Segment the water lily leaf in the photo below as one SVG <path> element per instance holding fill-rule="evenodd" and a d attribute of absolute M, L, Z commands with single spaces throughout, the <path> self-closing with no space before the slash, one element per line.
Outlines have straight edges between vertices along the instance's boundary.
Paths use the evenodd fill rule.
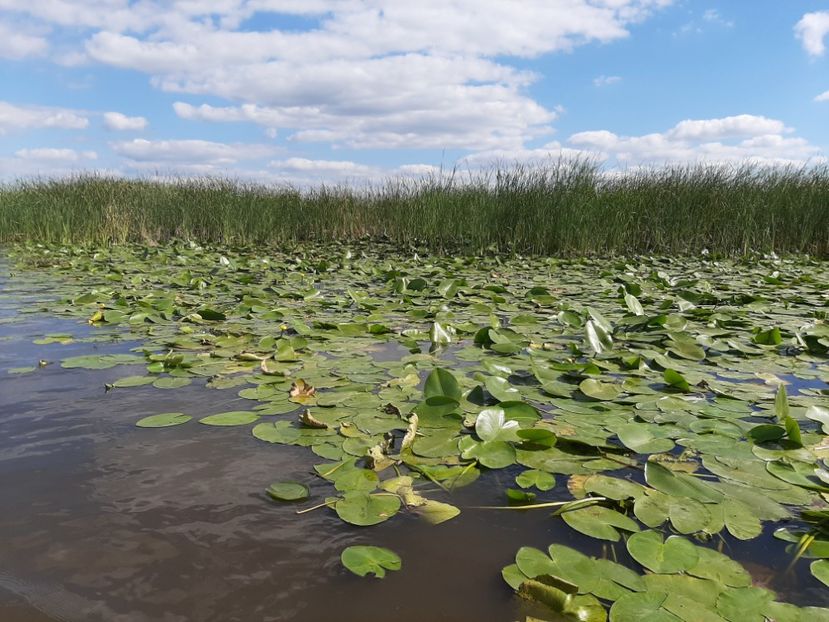
<path fill-rule="evenodd" d="M 593 350 L 597 354 L 601 354 L 606 351 L 612 349 L 612 339 L 608 331 L 592 319 L 585 322 L 585 332 L 587 340 Z"/>
<path fill-rule="evenodd" d="M 505 402 L 500 402 L 497 406 L 504 411 L 505 419 L 518 422 L 520 426 L 527 427 L 531 427 L 541 416 L 536 408 L 522 401 L 509 401 Z"/>
<path fill-rule="evenodd" d="M 773 599 L 772 593 L 765 589 L 753 587 L 726 590 L 718 598 L 716 608 L 718 613 L 730 622 L 763 622 L 767 619 L 764 613 Z"/>
<path fill-rule="evenodd" d="M 705 579 L 709 579 L 728 586 L 737 587 L 745 587 L 750 586 L 752 581 L 751 576 L 742 565 L 719 552 L 709 548 L 697 547 L 698 563 L 686 571 L 691 575 Z"/>
<path fill-rule="evenodd" d="M 786 434 L 786 430 L 782 426 L 771 424 L 759 424 L 750 429 L 747 436 L 756 442 L 760 443 L 779 440 Z"/>
<path fill-rule="evenodd" d="M 829 586 L 829 560 L 823 559 L 812 562 L 810 566 L 810 570 L 813 576 L 827 586 Z"/>
<path fill-rule="evenodd" d="M 684 473 L 675 473 L 657 462 L 650 460 L 645 465 L 645 478 L 648 484 L 669 495 L 692 498 L 705 503 L 716 503 L 722 501 L 723 495 L 719 491 L 700 480 Z"/>
<path fill-rule="evenodd" d="M 626 479 L 599 474 L 595 474 L 588 477 L 584 482 L 584 487 L 585 491 L 609 498 L 617 501 L 629 498 L 637 499 L 645 494 L 645 488 L 639 484 Z"/>
<path fill-rule="evenodd" d="M 411 450 L 416 454 L 420 456 L 437 458 L 456 455 L 458 451 L 458 443 L 460 439 L 455 430 L 448 428 L 435 428 L 434 431 L 424 432 L 424 434 L 416 439 L 411 446 Z"/>
<path fill-rule="evenodd" d="M 434 322 L 430 330 L 429 335 L 430 341 L 435 345 L 445 345 L 452 342 L 452 336 L 449 330 L 445 328 L 438 322 Z"/>
<path fill-rule="evenodd" d="M 539 428 L 527 428 L 520 429 L 515 433 L 521 442 L 522 449 L 545 449 L 553 447 L 557 442 L 557 436 L 550 430 Z"/>
<path fill-rule="evenodd" d="M 112 355 L 87 355 L 72 357 L 65 359 L 61 362 L 61 367 L 68 369 L 73 369 L 77 368 L 99 370 L 106 369 L 123 364 L 139 364 L 144 362 L 144 357 L 135 355 L 123 354 L 114 354 Z"/>
<path fill-rule="evenodd" d="M 521 572 L 517 565 L 518 564 L 510 564 L 502 569 L 502 577 L 506 583 L 516 591 L 517 591 L 522 583 L 529 578 Z"/>
<path fill-rule="evenodd" d="M 266 494 L 273 499 L 280 501 L 297 501 L 307 499 L 309 495 L 309 491 L 308 487 L 300 483 L 294 482 L 279 482 L 271 484 L 266 490 Z"/>
<path fill-rule="evenodd" d="M 667 594 L 660 592 L 632 592 L 621 597 L 611 606 L 609 618 L 610 622 L 680 622 L 680 618 L 661 608 L 667 597 Z"/>
<path fill-rule="evenodd" d="M 618 529 L 633 532 L 639 532 L 638 524 L 628 517 L 614 510 L 599 505 L 595 505 L 561 513 L 562 518 L 569 526 L 586 535 L 596 538 L 615 542 L 620 540 L 621 536 Z"/>
<path fill-rule="evenodd" d="M 611 401 L 617 398 L 621 393 L 621 388 L 618 384 L 602 382 L 592 378 L 589 378 L 582 381 L 579 385 L 579 389 L 587 396 L 593 399 L 603 401 Z"/>
<path fill-rule="evenodd" d="M 703 531 L 711 522 L 711 514 L 704 504 L 694 499 L 686 497 L 671 497 L 668 502 L 668 515 L 670 520 L 676 531 L 682 534 L 689 534 Z"/>
<path fill-rule="evenodd" d="M 644 310 L 640 302 L 636 297 L 629 293 L 625 293 L 624 299 L 626 306 L 630 312 L 637 316 L 644 316 Z"/>
<path fill-rule="evenodd" d="M 500 402 L 507 402 L 518 401 L 520 398 L 520 392 L 515 388 L 511 386 L 507 379 L 496 376 L 488 376 L 485 380 L 484 384 L 488 392 Z"/>
<path fill-rule="evenodd" d="M 534 486 L 542 491 L 550 490 L 555 487 L 556 482 L 554 475 L 543 471 L 531 469 L 522 472 L 515 478 L 516 484 L 522 488 L 529 488 Z"/>
<path fill-rule="evenodd" d="M 829 409 L 815 405 L 810 405 L 805 412 L 805 417 L 811 420 L 816 421 L 822 425 L 822 430 L 824 434 L 829 434 Z"/>
<path fill-rule="evenodd" d="M 213 426 L 232 426 L 245 425 L 256 421 L 260 418 L 256 412 L 248 411 L 230 411 L 207 416 L 199 420 L 200 423 Z"/>
<path fill-rule="evenodd" d="M 156 379 L 154 376 L 128 376 L 119 379 L 112 383 L 112 386 L 118 388 L 125 388 L 141 386 L 153 383 Z"/>
<path fill-rule="evenodd" d="M 785 385 L 781 384 L 778 388 L 775 397 L 774 410 L 779 421 L 783 422 L 786 418 L 790 416 L 790 412 Z"/>
<path fill-rule="evenodd" d="M 697 549 L 690 541 L 678 536 L 670 536 L 664 541 L 661 533 L 654 531 L 644 531 L 632 534 L 627 542 L 627 549 L 631 556 L 643 566 L 656 573 L 669 574 L 687 571 L 696 566 L 699 560 L 699 555 Z"/>
<path fill-rule="evenodd" d="M 571 595 L 555 587 L 538 580 L 532 579 L 527 579 L 519 586 L 518 595 L 529 600 L 541 603 L 558 613 L 562 613 L 571 600 Z"/>
<path fill-rule="evenodd" d="M 300 438 L 300 431 L 288 421 L 279 421 L 277 422 L 266 422 L 257 424 L 252 430 L 253 436 L 261 440 L 272 443 L 293 444 Z"/>
<path fill-rule="evenodd" d="M 694 361 L 702 361 L 707 357 L 703 347 L 695 343 L 688 341 L 672 341 L 668 351 L 677 356 L 686 359 Z"/>
<path fill-rule="evenodd" d="M 146 417 L 145 417 L 136 422 L 136 426 L 146 428 L 154 428 L 169 427 L 183 424 L 191 420 L 193 417 L 180 413 L 163 413 Z"/>
<path fill-rule="evenodd" d="M 364 492 L 371 492 L 378 486 L 379 478 L 376 471 L 371 469 L 359 468 L 348 468 L 342 470 L 333 477 L 335 487 L 338 491 L 345 492 L 359 491 Z"/>
<path fill-rule="evenodd" d="M 629 423 L 616 428 L 617 435 L 619 439 L 625 446 L 634 451 L 641 454 L 660 453 L 671 451 L 674 447 L 674 442 L 667 438 L 656 438 L 652 432 L 653 428 L 650 424 Z"/>
<path fill-rule="evenodd" d="M 511 488 L 507 488 L 505 492 L 510 505 L 526 505 L 534 502 L 537 496 L 535 493 Z"/>
<path fill-rule="evenodd" d="M 478 437 L 485 441 L 508 440 L 517 440 L 516 432 L 519 428 L 518 422 L 513 420 L 507 420 L 503 408 L 496 407 L 482 410 L 478 415 L 475 421 L 475 430 Z"/>
<path fill-rule="evenodd" d="M 341 563 L 349 570 L 355 574 L 362 577 L 372 574 L 377 578 L 384 578 L 387 571 L 399 571 L 402 567 L 402 560 L 397 554 L 389 549 L 375 546 L 357 545 L 347 547 L 341 554 Z"/>
<path fill-rule="evenodd" d="M 361 526 L 368 526 L 378 524 L 387 520 L 399 511 L 401 502 L 398 496 L 390 493 L 369 494 L 361 491 L 355 491 L 346 493 L 334 506 L 336 512 L 342 520 L 351 524 Z"/>
<path fill-rule="evenodd" d="M 634 513 L 639 520 L 650 528 L 658 527 L 668 520 L 670 508 L 670 496 L 657 491 L 652 491 L 648 490 L 647 494 L 639 496 L 634 503 Z"/>
<path fill-rule="evenodd" d="M 424 427 L 449 427 L 455 429 L 460 421 L 460 417 L 453 415 L 457 410 L 459 406 L 459 402 L 449 397 L 436 396 L 428 398 L 417 405 L 413 410 L 418 417 L 418 425 Z"/>
<path fill-rule="evenodd" d="M 461 513 L 460 509 L 450 504 L 432 500 L 427 500 L 417 508 L 417 513 L 429 523 L 435 525 L 445 522 L 457 516 Z"/>
<path fill-rule="evenodd" d="M 765 345 L 780 345 L 783 341 L 781 333 L 778 327 L 765 330 L 760 330 L 754 335 L 753 339 L 754 343 Z"/>
<path fill-rule="evenodd" d="M 664 370 L 663 376 L 666 383 L 673 388 L 683 392 L 690 392 L 690 384 L 680 373 L 673 369 L 669 368 Z"/>
<path fill-rule="evenodd" d="M 439 396 L 447 397 L 460 402 L 462 395 L 462 391 L 455 377 L 451 372 L 436 367 L 428 376 L 424 388 L 424 396 L 427 398 Z"/>
<path fill-rule="evenodd" d="M 809 464 L 798 462 L 770 461 L 766 463 L 767 471 L 781 480 L 807 489 L 829 492 L 829 487 L 818 478 L 814 476 L 814 466 Z"/>
<path fill-rule="evenodd" d="M 514 447 L 508 442 L 500 440 L 477 442 L 469 437 L 465 437 L 459 444 L 464 459 L 473 459 L 478 461 L 482 465 L 489 468 L 496 469 L 504 468 L 515 463 L 516 455 Z"/>
<path fill-rule="evenodd" d="M 526 546 L 520 548 L 516 554 L 515 561 L 518 568 L 526 577 L 532 578 L 546 574 L 553 575 L 559 573 L 559 566 L 552 560 L 550 556 L 538 549 Z"/>

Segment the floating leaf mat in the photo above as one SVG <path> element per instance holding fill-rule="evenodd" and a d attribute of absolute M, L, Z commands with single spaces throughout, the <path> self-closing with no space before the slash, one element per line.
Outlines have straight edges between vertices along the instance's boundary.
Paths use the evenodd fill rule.
<path fill-rule="evenodd" d="M 301 445 L 320 457 L 314 471 L 320 482 L 309 491 L 302 483 L 274 483 L 268 496 L 300 503 L 282 511 L 329 511 L 355 526 L 375 525 L 406 511 L 437 525 L 471 509 L 452 504 L 452 491 L 475 481 L 485 469 L 507 469 L 514 484 L 504 491 L 504 509 L 545 511 L 577 532 L 628 552 L 629 563 L 592 557 L 553 542 L 547 551 L 523 547 L 502 574 L 516 593 L 573 620 L 828 620 L 829 610 L 788 605 L 760 585 L 716 543 L 752 539 L 773 530 L 787 552 L 781 573 L 808 567 L 816 591 L 829 582 L 829 440 L 829 270 L 825 262 L 771 257 L 725 260 L 709 257 L 564 260 L 514 257 L 443 257 L 375 246 L 311 245 L 302 250 L 209 249 L 188 242 L 159 247 L 119 246 L 108 248 L 12 248 L 21 278 L 46 272 L 59 299 L 46 308 L 142 341 L 130 354 L 77 356 L 61 361 L 66 369 L 125 369 L 109 391 L 233 391 L 241 398 L 232 412 L 135 413 L 139 427 L 191 426 L 193 433 L 239 434 L 246 429 L 270 452 L 282 445 Z M 397 555 L 376 546 L 346 550 L 342 563 L 360 575 L 400 568 Z M 38 343 L 71 343 L 73 335 L 46 336 Z M 159 428 L 141 434 L 178 433 Z"/>

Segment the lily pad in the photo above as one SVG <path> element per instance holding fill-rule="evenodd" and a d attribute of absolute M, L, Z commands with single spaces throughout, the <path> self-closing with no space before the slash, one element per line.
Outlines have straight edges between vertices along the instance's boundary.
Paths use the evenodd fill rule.
<path fill-rule="evenodd" d="M 308 487 L 300 483 L 294 482 L 279 482 L 271 484 L 266 490 L 266 494 L 273 499 L 280 501 L 297 501 L 306 499 L 309 495 L 309 491 Z"/>
<path fill-rule="evenodd" d="M 248 411 L 230 411 L 207 416 L 199 420 L 200 423 L 213 426 L 234 426 L 250 424 L 258 420 L 259 416 L 256 412 Z"/>
<path fill-rule="evenodd" d="M 145 417 L 136 422 L 136 426 L 146 428 L 153 428 L 170 427 L 180 425 L 190 421 L 192 417 L 183 413 L 164 413 Z"/>
<path fill-rule="evenodd" d="M 341 563 L 349 570 L 355 574 L 362 577 L 372 574 L 377 578 L 383 579 L 388 571 L 399 571 L 402 566 L 402 560 L 397 554 L 389 549 L 375 546 L 357 545 L 347 547 L 341 554 Z"/>
<path fill-rule="evenodd" d="M 686 572 L 698 564 L 699 556 L 697 549 L 690 541 L 678 536 L 671 536 L 664 540 L 661 533 L 654 531 L 644 531 L 634 534 L 627 540 L 627 549 L 631 556 L 639 563 L 653 572 L 669 574 L 673 573 Z"/>

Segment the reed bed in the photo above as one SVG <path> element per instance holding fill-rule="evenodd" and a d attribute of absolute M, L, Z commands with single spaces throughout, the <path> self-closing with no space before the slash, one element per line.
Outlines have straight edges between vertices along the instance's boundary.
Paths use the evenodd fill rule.
<path fill-rule="evenodd" d="M 758 252 L 801 253 L 829 257 L 829 169 L 825 166 L 795 168 L 699 166 L 666 167 L 611 173 L 588 161 L 559 161 L 546 166 L 500 168 L 470 175 L 455 171 L 420 179 L 393 179 L 368 185 L 323 185 L 307 188 L 259 185 L 237 180 L 210 178 L 165 180 L 115 178 L 91 175 L 60 179 L 22 180 L 0 186 L 0 242 L 99 244 L 131 242 L 160 243 L 173 239 L 240 245 L 280 245 L 313 241 L 382 239 L 401 245 L 426 246 L 437 252 L 472 252 L 491 251 L 568 256 L 616 254 L 688 254 L 702 252 L 730 255 Z"/>

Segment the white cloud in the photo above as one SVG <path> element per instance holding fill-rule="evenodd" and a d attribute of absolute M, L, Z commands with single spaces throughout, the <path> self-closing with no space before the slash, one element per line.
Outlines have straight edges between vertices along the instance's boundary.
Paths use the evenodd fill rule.
<path fill-rule="evenodd" d="M 594 86 L 598 87 L 602 87 L 612 85 L 621 82 L 622 78 L 619 76 L 609 76 L 601 75 L 593 79 Z"/>
<path fill-rule="evenodd" d="M 87 118 L 77 111 L 61 108 L 34 106 L 21 106 L 12 104 L 8 102 L 0 101 L 0 135 L 12 130 L 20 130 L 46 128 L 57 129 L 85 129 L 89 123 Z"/>
<path fill-rule="evenodd" d="M 664 132 L 635 136 L 621 136 L 606 130 L 580 132 L 572 135 L 568 140 L 570 145 L 583 150 L 596 153 L 623 166 L 646 164 L 694 163 L 701 161 L 719 163 L 750 161 L 766 164 L 800 164 L 808 161 L 817 162 L 826 160 L 820 148 L 809 143 L 806 139 L 789 135 L 794 131 L 781 121 L 760 116 L 743 114 L 719 119 L 685 120 Z"/>
<path fill-rule="evenodd" d="M 816 96 L 814 99 L 815 102 L 828 102 L 829 100 L 829 90 L 826 91 Z"/>
<path fill-rule="evenodd" d="M 822 56 L 825 51 L 824 39 L 829 33 L 829 11 L 820 11 L 805 14 L 794 28 L 796 36 L 801 42 L 807 53 L 813 56 Z"/>
<path fill-rule="evenodd" d="M 717 9 L 707 9 L 703 14 L 702 18 L 706 22 L 728 28 L 734 27 L 734 22 L 726 19 L 721 15 Z"/>
<path fill-rule="evenodd" d="M 303 158 L 294 157 L 283 160 L 273 161 L 269 163 L 269 167 L 275 169 L 283 171 L 307 173 L 309 172 L 330 174 L 333 173 L 338 176 L 347 175 L 354 175 L 363 176 L 374 171 L 373 167 L 350 161 L 320 160 L 314 160 Z"/>
<path fill-rule="evenodd" d="M 169 169 L 205 173 L 230 169 L 240 161 L 255 160 L 275 154 L 273 146 L 237 143 L 231 144 L 200 140 L 157 140 L 135 139 L 135 140 L 110 143 L 110 147 L 116 154 L 125 158 L 130 167 L 149 169 Z"/>
<path fill-rule="evenodd" d="M 683 120 L 670 130 L 670 137 L 678 139 L 705 140 L 718 139 L 732 137 L 787 133 L 792 131 L 781 122 L 767 117 L 745 114 L 716 119 L 692 120 Z"/>
<path fill-rule="evenodd" d="M 26 32 L 14 27 L 10 24 L 0 22 L 0 58 L 5 58 L 17 60 L 29 57 L 44 56 L 50 46 L 44 37 Z"/>
<path fill-rule="evenodd" d="M 257 178 L 279 183 L 287 183 L 299 185 L 315 185 L 321 183 L 376 183 L 384 179 L 419 178 L 440 174 L 440 168 L 427 164 L 410 164 L 389 168 L 367 165 L 347 160 L 328 160 L 293 157 L 285 159 L 272 161 L 268 164 L 269 171 L 264 176 L 260 174 Z"/>
<path fill-rule="evenodd" d="M 522 0 L 521 9 L 501 0 L 423 0 L 414 4 L 384 0 L 190 0 L 179 2 L 112 0 L 0 0 L 0 8 L 51 27 L 85 33 L 83 50 L 61 50 L 61 62 L 96 62 L 150 74 L 152 84 L 164 90 L 227 100 L 222 110 L 239 112 L 211 118 L 200 106 L 197 112 L 176 109 L 183 118 L 261 123 L 271 137 L 277 133 L 296 141 L 319 141 L 356 148 L 415 148 L 520 149 L 526 142 L 549 134 L 556 113 L 531 98 L 525 89 L 539 77 L 516 68 L 509 59 L 565 51 L 593 42 L 606 43 L 629 36 L 629 28 L 672 0 Z M 256 13 L 299 14 L 316 21 L 316 26 L 304 31 L 284 30 L 252 31 L 239 25 Z M 254 106 L 259 114 L 252 119 L 244 106 Z"/>
<path fill-rule="evenodd" d="M 66 148 L 27 148 L 15 151 L 15 156 L 23 160 L 31 160 L 43 162 L 58 162 L 67 163 L 78 162 L 84 160 L 93 160 L 97 159 L 97 153 L 93 151 L 85 151 L 79 152 L 75 150 Z"/>
<path fill-rule="evenodd" d="M 112 131 L 140 131 L 145 129 L 148 124 L 147 119 L 141 116 L 131 117 L 118 112 L 106 112 L 103 116 L 105 127 Z"/>

